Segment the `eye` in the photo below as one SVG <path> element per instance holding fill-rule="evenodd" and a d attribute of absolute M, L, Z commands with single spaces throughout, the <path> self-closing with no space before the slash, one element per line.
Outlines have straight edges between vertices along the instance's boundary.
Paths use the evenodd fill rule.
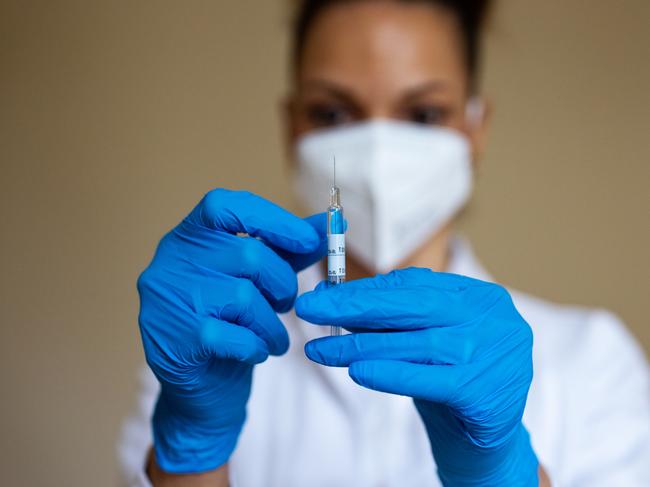
<path fill-rule="evenodd" d="M 408 113 L 408 119 L 412 122 L 425 125 L 442 125 L 447 121 L 448 110 L 443 107 L 431 105 L 424 105 L 420 106 L 416 106 L 410 109 Z"/>
<path fill-rule="evenodd" d="M 314 126 L 321 127 L 331 127 L 353 122 L 353 115 L 347 107 L 339 104 L 319 104 L 308 107 L 307 112 L 308 119 Z"/>

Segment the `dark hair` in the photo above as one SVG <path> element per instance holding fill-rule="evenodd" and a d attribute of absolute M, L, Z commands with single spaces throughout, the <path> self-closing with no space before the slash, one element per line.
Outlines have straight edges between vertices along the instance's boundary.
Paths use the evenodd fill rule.
<path fill-rule="evenodd" d="M 464 43 L 465 62 L 471 86 L 475 88 L 480 54 L 480 35 L 492 3 L 492 0 L 391 0 L 400 3 L 422 3 L 445 8 L 455 16 L 458 21 Z M 318 16 L 327 8 L 334 5 L 348 3 L 362 0 L 301 0 L 299 4 L 293 26 L 292 57 L 293 68 L 297 70 L 300 65 L 303 48 L 310 30 Z"/>

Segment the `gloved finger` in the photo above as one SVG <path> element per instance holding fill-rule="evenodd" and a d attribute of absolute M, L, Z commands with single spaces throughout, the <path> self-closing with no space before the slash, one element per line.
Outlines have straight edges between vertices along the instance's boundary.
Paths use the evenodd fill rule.
<path fill-rule="evenodd" d="M 450 293 L 434 295 L 429 291 L 417 288 L 391 289 L 350 289 L 342 284 L 317 291 L 309 292 L 299 296 L 295 304 L 296 313 L 301 318 L 312 323 L 322 325 L 335 325 L 368 330 L 395 329 L 416 329 L 424 327 L 450 325 L 450 316 L 446 313 L 450 306 L 456 306 L 457 297 Z"/>
<path fill-rule="evenodd" d="M 382 392 L 396 394 L 439 403 L 448 404 L 453 396 L 458 373 L 455 366 L 445 365 L 427 365 L 391 360 L 365 360 L 349 364 L 349 375 L 356 383 L 364 387 Z"/>
<path fill-rule="evenodd" d="M 352 325 L 346 325 L 344 328 L 351 333 L 368 333 L 367 324 L 360 327 L 356 327 Z M 333 287 L 327 280 L 323 280 L 318 283 L 314 289 L 314 291 L 320 291 L 328 288 Z M 383 328 L 375 329 L 376 332 L 391 333 L 397 331 L 390 328 Z M 345 283 L 348 289 L 354 288 L 357 283 L 363 279 L 352 281 Z M 364 287 L 363 285 L 358 287 Z"/>
<path fill-rule="evenodd" d="M 246 328 L 253 332 L 266 343 L 270 354 L 275 355 L 281 355 L 286 352 L 289 346 L 289 339 L 287 331 L 274 310 L 250 280 L 234 278 L 224 275 L 213 277 L 212 282 L 201 286 L 201 310 L 197 310 L 201 314 L 215 317 Z"/>
<path fill-rule="evenodd" d="M 452 291 L 461 291 L 471 286 L 475 286 L 481 284 L 486 284 L 482 281 L 456 274 L 435 272 L 428 268 L 414 267 L 394 270 L 385 274 L 378 274 L 374 276 L 355 280 L 344 283 L 346 288 L 351 289 L 378 289 L 412 287 L 424 287 Z"/>
<path fill-rule="evenodd" d="M 320 243 L 320 239 L 317 233 L 311 225 L 275 204 L 261 197 L 246 191 L 234 191 L 223 189 L 216 189 L 207 193 L 186 219 L 186 222 L 211 229 L 224 231 L 232 234 L 241 233 L 246 233 L 254 237 L 258 237 L 274 246 L 290 252 L 301 253 L 310 253 L 316 250 Z"/>
<path fill-rule="evenodd" d="M 182 255 L 188 265 L 198 266 L 231 276 L 245 278 L 251 280 L 277 312 L 284 312 L 289 310 L 293 304 L 298 290 L 296 274 L 289 264 L 275 253 L 272 249 L 256 238 L 244 238 L 222 232 L 207 232 L 194 242 L 188 242 L 188 236 L 184 233 L 177 236 L 189 244 L 176 252 Z M 198 268 L 193 272 L 201 272 Z"/>
<path fill-rule="evenodd" d="M 231 359 L 251 364 L 255 364 L 263 362 L 268 358 L 269 352 L 268 348 L 265 342 L 249 329 L 220 320 L 212 318 L 208 318 L 203 321 L 201 325 L 200 336 L 204 356 L 225 359 Z"/>
<path fill-rule="evenodd" d="M 312 252 L 306 253 L 300 253 L 288 252 L 280 248 L 273 247 L 277 254 L 290 264 L 294 271 L 298 272 L 308 267 L 322 259 L 327 253 L 327 217 L 326 213 L 319 213 L 305 218 L 304 221 L 313 227 L 317 234 L 319 239 L 319 244 Z"/>
<path fill-rule="evenodd" d="M 335 337 L 326 337 L 315 339 L 305 344 L 305 352 L 308 358 L 323 365 L 332 366 L 347 366 L 356 361 L 381 359 L 390 360 L 401 360 L 415 363 L 432 364 L 452 364 L 465 363 L 471 359 L 473 344 L 472 337 L 465 336 L 453 328 L 432 328 L 409 331 L 378 333 L 356 333 Z"/>
<path fill-rule="evenodd" d="M 333 325 L 370 330 L 393 329 L 412 329 L 436 326 L 454 326 L 478 319 L 490 310 L 496 301 L 508 294 L 501 286 L 484 283 L 467 287 L 449 288 L 442 289 L 436 286 L 406 285 L 398 287 L 367 287 L 344 283 L 336 286 L 320 288 L 297 297 L 295 308 L 298 316 L 314 324 Z"/>

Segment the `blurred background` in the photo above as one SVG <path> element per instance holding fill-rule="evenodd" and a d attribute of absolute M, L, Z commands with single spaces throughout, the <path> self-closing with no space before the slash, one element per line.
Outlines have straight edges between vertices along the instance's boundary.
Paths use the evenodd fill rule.
<path fill-rule="evenodd" d="M 0 1 L 0 361 L 2 396 L 0 403 L 0 484 L 15 486 L 108 486 L 117 484 L 114 445 L 122 419 L 134 402 L 135 371 L 143 362 L 138 333 L 135 280 L 149 260 L 159 238 L 191 209 L 203 193 L 216 186 L 248 189 L 292 208 L 280 127 L 279 100 L 287 88 L 286 57 L 289 4 L 283 0 L 193 1 Z M 647 306 L 650 287 L 649 165 L 650 3 L 646 0 L 529 2 L 501 0 L 488 31 L 483 85 L 496 107 L 490 146 L 479 175 L 477 194 L 461 225 L 489 270 L 501 282 L 555 301 L 610 308 L 621 316 L 648 351 L 650 342 Z"/>

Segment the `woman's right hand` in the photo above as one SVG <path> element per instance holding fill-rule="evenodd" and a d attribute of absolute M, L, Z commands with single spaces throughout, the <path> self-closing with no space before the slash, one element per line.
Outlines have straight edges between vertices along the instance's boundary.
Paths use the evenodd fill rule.
<path fill-rule="evenodd" d="M 249 396 L 253 366 L 269 356 L 284 354 L 289 346 L 288 334 L 275 313 L 291 310 L 297 293 L 296 272 L 323 257 L 326 251 L 324 213 L 302 220 L 272 203 L 252 193 L 217 189 L 207 194 L 189 215 L 161 240 L 153 260 L 137 281 L 141 304 L 139 322 L 146 360 L 162 386 L 153 417 L 153 431 L 156 462 L 164 471 L 172 473 L 194 473 L 212 470 L 226 463 L 234 448 L 245 419 L 245 407 Z"/>

